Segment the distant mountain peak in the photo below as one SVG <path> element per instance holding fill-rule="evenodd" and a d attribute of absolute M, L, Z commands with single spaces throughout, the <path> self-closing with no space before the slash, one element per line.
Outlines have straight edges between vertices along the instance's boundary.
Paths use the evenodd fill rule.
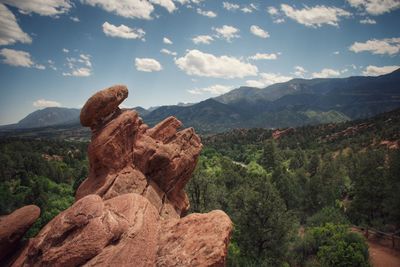
<path fill-rule="evenodd" d="M 17 123 L 16 126 L 18 128 L 36 128 L 57 125 L 64 124 L 75 123 L 79 122 L 79 117 L 80 109 L 73 108 L 55 107 L 48 107 L 43 109 L 37 110 L 31 113 Z"/>

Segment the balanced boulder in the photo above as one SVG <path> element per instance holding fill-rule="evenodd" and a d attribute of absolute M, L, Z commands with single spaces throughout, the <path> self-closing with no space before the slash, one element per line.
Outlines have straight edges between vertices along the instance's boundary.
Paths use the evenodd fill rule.
<path fill-rule="evenodd" d="M 114 86 L 100 91 L 95 94 L 89 99 L 81 110 L 80 119 L 82 125 L 88 127 L 93 127 L 99 123 L 100 123 L 111 114 L 117 110 L 119 110 L 118 106 L 122 103 L 122 101 L 128 97 L 128 90 L 126 86 L 122 85 L 116 85 Z"/>

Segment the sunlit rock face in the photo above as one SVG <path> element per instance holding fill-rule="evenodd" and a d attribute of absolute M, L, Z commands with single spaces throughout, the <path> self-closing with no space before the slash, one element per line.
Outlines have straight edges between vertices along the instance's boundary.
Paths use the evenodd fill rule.
<path fill-rule="evenodd" d="M 183 123 L 173 117 L 169 117 L 152 128 L 143 123 L 137 112 L 130 110 L 121 110 L 118 106 L 129 95 L 126 86 L 118 85 L 100 91 L 91 97 L 82 109 L 80 117 L 82 125 L 90 127 L 92 131 L 92 138 L 88 150 L 90 169 L 88 178 L 81 184 L 77 191 L 75 204 L 48 223 L 28 245 L 15 262 L 15 266 L 224 266 L 227 254 L 227 248 L 232 228 L 232 221 L 223 211 L 215 211 L 205 214 L 192 214 L 185 216 L 189 208 L 189 200 L 184 189 L 194 170 L 202 147 L 201 140 L 192 128 L 179 130 Z"/>

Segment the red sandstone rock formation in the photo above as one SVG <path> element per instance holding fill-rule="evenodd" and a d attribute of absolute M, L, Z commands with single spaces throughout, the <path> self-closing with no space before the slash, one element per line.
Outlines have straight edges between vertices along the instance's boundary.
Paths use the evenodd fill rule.
<path fill-rule="evenodd" d="M 26 232 L 33 224 L 40 215 L 40 210 L 37 206 L 33 205 L 29 205 L 16 210 L 12 213 L 8 215 L 0 217 L 0 262 L 11 252 L 15 249 L 19 242 L 22 237 Z"/>
<path fill-rule="evenodd" d="M 99 92 L 90 98 L 81 111 L 81 124 L 92 129 L 92 139 L 88 149 L 90 167 L 89 176 L 78 189 L 76 195 L 77 202 L 67 210 L 61 213 L 42 229 L 36 238 L 32 240 L 12 266 L 199 266 L 224 266 L 232 224 L 228 216 L 223 211 L 215 211 L 205 214 L 192 214 L 184 217 L 189 207 L 189 201 L 184 189 L 193 172 L 202 147 L 200 139 L 191 128 L 178 131 L 182 124 L 175 117 L 169 117 L 151 129 L 144 123 L 135 111 L 118 109 L 118 105 L 128 96 L 128 89 L 123 86 L 115 86 Z"/>
<path fill-rule="evenodd" d="M 379 145 L 384 146 L 389 149 L 398 150 L 400 147 L 400 140 L 393 141 L 385 140 L 383 141 L 381 141 Z"/>
<path fill-rule="evenodd" d="M 125 193 L 136 193 L 147 197 L 163 217 L 173 217 L 177 218 L 188 210 L 189 206 L 188 198 L 183 190 L 196 166 L 197 159 L 202 147 L 200 139 L 191 128 L 178 131 L 182 124 L 175 117 L 169 117 L 152 128 L 147 127 L 135 111 L 128 110 L 122 111 L 117 106 L 129 95 L 125 86 L 116 86 L 104 90 L 97 93 L 88 100 L 81 112 L 81 124 L 91 127 L 93 135 L 88 151 L 90 166 L 89 176 L 82 184 L 77 191 L 76 198 L 79 199 L 89 194 L 97 194 L 106 200 Z M 107 103 L 112 102 L 103 107 L 102 103 Z"/>
<path fill-rule="evenodd" d="M 288 128 L 284 130 L 280 130 L 278 129 L 273 131 L 272 136 L 273 139 L 276 140 L 280 138 L 285 135 L 290 134 L 288 133 L 292 133 L 296 130 L 293 128 Z"/>

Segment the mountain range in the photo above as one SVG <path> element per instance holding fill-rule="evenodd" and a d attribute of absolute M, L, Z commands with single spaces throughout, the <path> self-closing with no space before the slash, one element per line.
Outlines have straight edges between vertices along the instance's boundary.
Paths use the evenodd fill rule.
<path fill-rule="evenodd" d="M 262 89 L 250 87 L 240 87 L 220 96 L 197 103 L 188 105 L 181 105 L 163 106 L 147 110 L 141 107 L 135 108 L 147 124 L 153 125 L 169 116 L 174 116 L 183 122 L 185 127 L 191 126 L 201 133 L 214 133 L 236 128 L 275 128 L 292 127 L 310 124 L 315 124 L 344 121 L 370 117 L 400 107 L 400 69 L 391 73 L 375 77 L 361 76 L 342 78 L 294 79 L 287 82 L 274 84 Z M 79 109 L 57 108 L 47 108 L 33 112 L 16 124 L 3 126 L 0 129 L 17 129 L 36 128 L 60 125 L 75 125 L 79 123 Z"/>

